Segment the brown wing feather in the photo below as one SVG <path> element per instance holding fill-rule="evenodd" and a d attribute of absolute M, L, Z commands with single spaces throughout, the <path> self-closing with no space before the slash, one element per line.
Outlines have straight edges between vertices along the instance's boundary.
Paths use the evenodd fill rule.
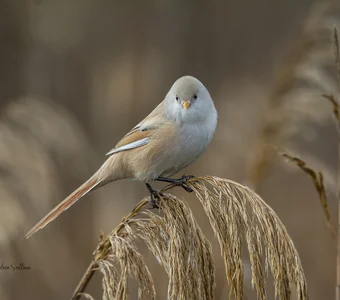
<path fill-rule="evenodd" d="M 116 144 L 115 148 L 119 148 L 120 147 L 145 138 L 149 137 L 153 134 L 153 130 L 150 129 L 142 131 L 138 128 L 132 130 L 126 135 Z"/>
<path fill-rule="evenodd" d="M 164 120 L 162 117 L 163 102 L 161 102 L 146 118 L 130 131 L 124 136 L 108 154 L 108 155 L 116 149 L 134 142 L 150 137 L 154 132 L 156 128 L 160 127 Z"/>

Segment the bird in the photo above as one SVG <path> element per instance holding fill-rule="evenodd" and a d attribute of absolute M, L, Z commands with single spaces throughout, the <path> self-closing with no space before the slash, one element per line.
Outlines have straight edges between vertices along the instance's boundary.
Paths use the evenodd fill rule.
<path fill-rule="evenodd" d="M 155 199 L 157 192 L 150 184 L 154 181 L 170 182 L 181 186 L 190 192 L 192 190 L 184 183 L 193 176 L 183 176 L 177 180 L 171 177 L 198 159 L 205 151 L 211 142 L 217 126 L 217 113 L 213 101 L 207 88 L 197 78 L 188 75 L 181 77 L 174 82 L 164 99 L 150 114 L 133 128 L 117 143 L 115 147 L 106 154 L 108 157 L 99 169 L 84 183 L 54 208 L 31 229 L 24 237 L 28 238 L 54 220 L 62 213 L 87 194 L 111 182 L 124 179 L 134 179 L 144 182 L 150 194 L 150 200 L 152 207 L 157 207 Z"/>

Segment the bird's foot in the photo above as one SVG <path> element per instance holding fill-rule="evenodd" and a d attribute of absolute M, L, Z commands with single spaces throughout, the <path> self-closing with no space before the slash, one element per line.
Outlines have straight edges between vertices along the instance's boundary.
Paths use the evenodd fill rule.
<path fill-rule="evenodd" d="M 158 193 L 156 192 L 154 193 L 150 193 L 150 200 L 151 208 L 154 209 L 159 209 L 159 207 L 156 200 L 158 200 Z"/>
<path fill-rule="evenodd" d="M 177 179 L 178 183 L 180 184 L 184 184 L 189 180 L 195 177 L 194 175 L 184 175 L 179 179 Z"/>
<path fill-rule="evenodd" d="M 146 183 L 146 185 L 150 194 L 150 200 L 151 208 L 156 209 L 154 208 L 158 209 L 160 207 L 157 204 L 157 199 L 159 198 L 159 194 L 158 191 L 153 189 L 150 184 Z"/>
<path fill-rule="evenodd" d="M 162 181 L 167 182 L 180 186 L 188 192 L 190 193 L 194 191 L 185 183 L 188 181 L 188 180 L 193 178 L 196 176 L 190 175 L 183 175 L 181 178 L 177 179 L 162 177 L 157 178 L 158 181 Z"/>

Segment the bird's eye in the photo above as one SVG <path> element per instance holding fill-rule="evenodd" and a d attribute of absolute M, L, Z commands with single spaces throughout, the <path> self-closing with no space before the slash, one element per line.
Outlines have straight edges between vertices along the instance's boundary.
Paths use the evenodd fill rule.
<path fill-rule="evenodd" d="M 177 95 L 176 97 L 176 101 L 179 101 L 179 97 Z"/>
<path fill-rule="evenodd" d="M 197 100 L 198 96 L 197 94 L 194 94 L 193 97 L 194 100 Z"/>

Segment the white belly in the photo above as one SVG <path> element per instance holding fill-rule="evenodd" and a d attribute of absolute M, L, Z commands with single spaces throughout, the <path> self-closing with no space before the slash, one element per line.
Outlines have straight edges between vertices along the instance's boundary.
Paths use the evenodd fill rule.
<path fill-rule="evenodd" d="M 208 130 L 204 126 L 191 125 L 187 125 L 179 129 L 178 140 L 176 144 L 167 151 L 162 156 L 158 164 L 153 173 L 154 173 L 152 177 L 156 178 L 160 176 L 165 177 L 169 177 L 177 173 L 183 169 L 187 166 L 191 164 L 202 155 L 210 143 L 212 138 L 212 134 L 209 134 Z"/>

